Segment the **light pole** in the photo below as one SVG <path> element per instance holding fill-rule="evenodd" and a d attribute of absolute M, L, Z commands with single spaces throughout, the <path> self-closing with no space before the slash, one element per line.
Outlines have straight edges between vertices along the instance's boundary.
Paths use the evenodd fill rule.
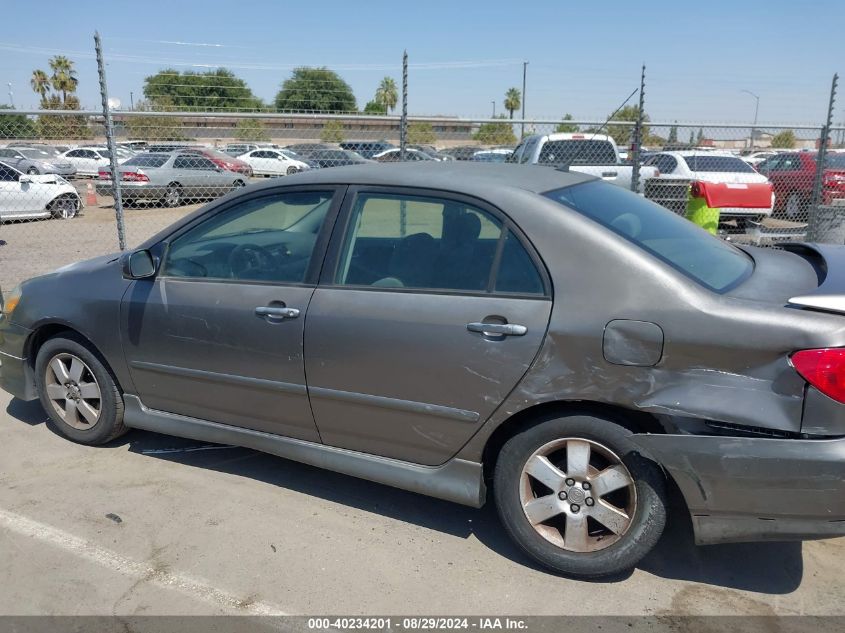
<path fill-rule="evenodd" d="M 12 109 L 16 109 L 15 108 L 13 97 L 12 84 L 13 83 L 9 82 L 7 84 L 8 88 L 8 92 L 10 104 Z"/>
<path fill-rule="evenodd" d="M 492 118 L 495 118 L 496 114 L 496 102 L 495 100 L 491 100 L 492 106 Z"/>
<path fill-rule="evenodd" d="M 131 90 L 130 93 L 130 110 L 134 111 L 134 94 Z"/>
<path fill-rule="evenodd" d="M 751 136 L 750 140 L 749 149 L 753 149 L 756 130 L 759 107 L 759 99 L 760 99 L 758 95 L 746 89 L 742 89 L 741 91 L 750 95 L 755 98 L 755 111 L 753 125 L 751 131 Z"/>
<path fill-rule="evenodd" d="M 522 111 L 521 116 L 522 120 L 521 127 L 521 138 L 524 138 L 525 124 L 525 114 L 526 92 L 526 81 L 527 69 L 528 61 L 523 61 L 523 75 L 522 98 L 521 100 L 522 104 Z"/>

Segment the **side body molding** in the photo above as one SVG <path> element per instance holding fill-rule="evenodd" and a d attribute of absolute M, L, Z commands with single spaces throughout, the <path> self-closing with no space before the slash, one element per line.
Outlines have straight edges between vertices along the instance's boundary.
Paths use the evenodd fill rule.
<path fill-rule="evenodd" d="M 124 423 L 130 427 L 197 440 L 241 446 L 333 471 L 406 490 L 477 508 L 484 504 L 486 495 L 481 463 L 454 458 L 440 466 L 422 466 L 407 462 L 246 429 L 153 410 L 144 406 L 138 397 L 126 394 L 125 399 Z"/>

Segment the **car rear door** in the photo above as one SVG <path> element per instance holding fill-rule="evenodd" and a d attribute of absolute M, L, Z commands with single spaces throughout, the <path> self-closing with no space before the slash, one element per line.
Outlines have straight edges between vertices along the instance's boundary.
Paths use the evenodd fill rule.
<path fill-rule="evenodd" d="M 319 441 L 306 391 L 303 356 L 303 331 L 307 308 L 312 295 L 343 188 L 326 186 L 264 191 L 238 197 L 210 215 L 201 216 L 160 245 L 162 261 L 155 278 L 135 280 L 123 298 L 121 313 L 124 348 L 135 392 L 146 407 L 157 410 L 306 440 Z"/>
<path fill-rule="evenodd" d="M 320 283 L 310 304 L 305 333 L 306 367 L 311 404 L 322 439 L 326 444 L 427 465 L 441 464 L 455 454 L 513 389 L 531 364 L 545 336 L 551 307 L 550 288 L 544 268 L 516 227 L 497 210 L 480 201 L 442 192 L 368 187 L 349 193 L 336 230 Z"/>

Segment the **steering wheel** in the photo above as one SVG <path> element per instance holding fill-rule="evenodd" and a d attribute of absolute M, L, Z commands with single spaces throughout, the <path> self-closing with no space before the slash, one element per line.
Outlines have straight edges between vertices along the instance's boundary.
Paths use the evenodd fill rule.
<path fill-rule="evenodd" d="M 273 255 L 265 248 L 253 243 L 249 243 L 239 245 L 232 249 L 229 255 L 228 260 L 232 278 L 240 278 L 245 271 L 252 270 L 258 270 L 272 268 L 274 261 Z"/>

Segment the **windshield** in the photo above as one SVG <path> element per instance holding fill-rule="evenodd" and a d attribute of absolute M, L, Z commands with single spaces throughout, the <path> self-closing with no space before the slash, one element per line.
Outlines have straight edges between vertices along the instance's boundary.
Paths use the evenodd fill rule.
<path fill-rule="evenodd" d="M 836 154 L 830 155 L 826 158 L 826 164 L 828 168 L 837 169 L 845 169 L 845 154 Z"/>
<path fill-rule="evenodd" d="M 754 173 L 755 171 L 750 165 L 741 159 L 736 157 L 722 156 L 697 155 L 683 157 L 685 161 L 691 170 L 695 172 L 737 172 Z"/>
<path fill-rule="evenodd" d="M 600 224 L 704 286 L 716 292 L 724 293 L 743 282 L 753 272 L 753 261 L 749 255 L 724 241 L 708 233 L 682 217 L 658 205 L 620 187 L 598 181 L 594 181 L 544 193 L 546 197 L 570 208 Z"/>
<path fill-rule="evenodd" d="M 569 140 L 548 141 L 541 147 L 538 163 L 543 164 L 565 165 L 572 164 L 613 164 L 617 162 L 617 157 L 612 143 L 606 140 L 575 139 Z"/>
<path fill-rule="evenodd" d="M 48 159 L 54 155 L 50 152 L 40 149 L 26 148 L 19 148 L 18 151 L 26 157 L 33 159 Z"/>
<path fill-rule="evenodd" d="M 126 166 L 151 167 L 160 167 L 164 165 L 170 157 L 166 155 L 145 154 L 136 156 L 128 160 L 123 164 Z"/>

